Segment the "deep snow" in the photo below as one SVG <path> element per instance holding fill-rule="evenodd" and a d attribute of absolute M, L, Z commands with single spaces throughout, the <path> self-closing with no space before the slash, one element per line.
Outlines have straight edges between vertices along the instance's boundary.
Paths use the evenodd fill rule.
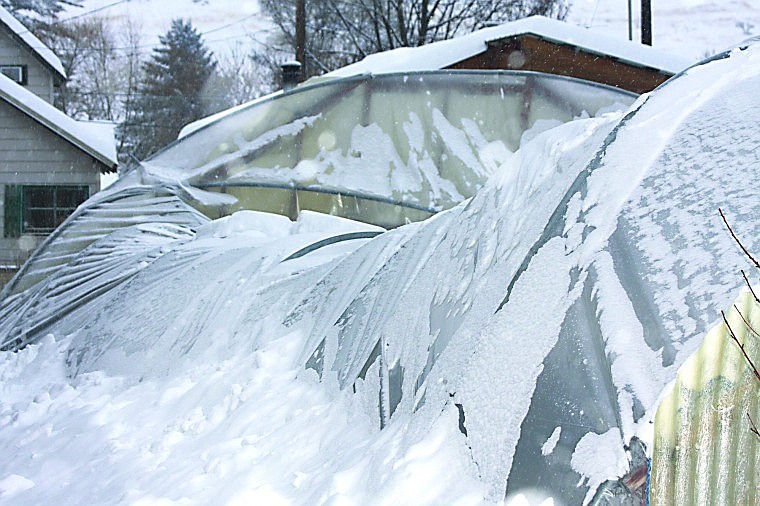
<path fill-rule="evenodd" d="M 366 226 L 305 212 L 295 224 L 281 217 L 246 212 L 209 223 L 136 225 L 102 237 L 33 291 L 16 297 L 22 325 L 55 310 L 61 298 L 88 290 L 77 275 L 111 263 L 110 250 L 126 262 L 112 273 L 125 279 L 47 327 L 39 343 L 0 357 L 0 500 L 10 503 L 246 504 L 496 504 L 505 494 L 514 501 L 590 501 L 597 485 L 626 473 L 634 463 L 623 447 L 634 436 L 645 438 L 659 395 L 738 291 L 744 258 L 721 227 L 716 208 L 723 207 L 752 250 L 760 249 L 757 124 L 760 116 L 756 95 L 760 79 L 760 46 L 755 45 L 694 69 L 638 102 L 626 113 L 575 121 L 541 133 L 515 152 L 474 198 L 431 219 L 367 239 L 344 241 L 288 261 L 292 254 L 325 237 Z M 134 245 L 142 240 L 152 245 L 146 252 Z"/>

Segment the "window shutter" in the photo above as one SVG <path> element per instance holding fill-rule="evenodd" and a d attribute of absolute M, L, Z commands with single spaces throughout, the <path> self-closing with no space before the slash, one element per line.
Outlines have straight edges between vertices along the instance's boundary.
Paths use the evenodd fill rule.
<path fill-rule="evenodd" d="M 22 230 L 23 203 L 22 192 L 22 187 L 18 185 L 5 185 L 4 208 L 4 237 L 9 238 L 16 238 L 21 236 Z"/>

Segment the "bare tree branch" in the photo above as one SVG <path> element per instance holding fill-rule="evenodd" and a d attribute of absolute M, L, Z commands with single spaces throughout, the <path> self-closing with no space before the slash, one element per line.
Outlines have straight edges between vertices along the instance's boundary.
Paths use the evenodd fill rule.
<path fill-rule="evenodd" d="M 757 380 L 760 381 L 760 373 L 746 352 L 744 346 L 738 339 L 726 318 L 725 314 L 722 310 L 721 313 L 722 317 L 732 339 L 738 346 L 744 356 L 745 359 L 750 366 Z"/>
<path fill-rule="evenodd" d="M 744 246 L 736 235 L 731 227 L 728 222 L 721 208 L 718 209 L 718 210 L 723 221 L 730 233 L 743 252 L 754 264 L 760 270 L 760 262 L 757 261 Z"/>
<path fill-rule="evenodd" d="M 747 328 L 749 330 L 757 336 L 760 337 L 760 333 L 753 328 L 751 324 L 747 321 L 743 315 L 739 310 L 735 304 L 734 307 Z"/>
<path fill-rule="evenodd" d="M 316 75 L 326 69 L 332 69 L 351 63 L 370 54 L 399 47 L 413 47 L 458 36 L 497 22 L 504 22 L 535 13 L 562 18 L 566 12 L 567 0 L 323 0 L 308 0 L 306 4 L 307 18 L 307 46 L 311 56 L 306 60 L 316 65 L 306 66 L 306 76 Z M 280 33 L 272 44 L 281 48 L 293 47 L 295 18 L 292 0 L 260 0 L 261 7 L 271 15 Z"/>
<path fill-rule="evenodd" d="M 744 271 L 745 270 L 740 271 L 750 291 L 754 298 L 754 300 L 758 303 L 760 303 L 760 300 L 754 291 Z"/>
<path fill-rule="evenodd" d="M 750 431 L 756 435 L 758 437 L 760 437 L 760 433 L 757 428 L 757 427 L 748 412 L 746 415 L 749 420 L 751 426 Z"/>

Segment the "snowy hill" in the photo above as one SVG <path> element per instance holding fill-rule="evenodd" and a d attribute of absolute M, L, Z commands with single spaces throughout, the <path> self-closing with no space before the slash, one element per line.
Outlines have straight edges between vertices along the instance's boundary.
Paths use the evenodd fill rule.
<path fill-rule="evenodd" d="M 664 2 L 652 1 L 653 46 L 667 49 L 696 60 L 723 50 L 754 35 L 760 35 L 760 2 L 749 0 L 671 0 Z M 627 39 L 628 33 L 627 4 L 625 0 L 574 0 L 568 21 L 611 35 Z M 640 40 L 640 1 L 632 0 L 634 20 L 633 25 L 633 40 Z"/>
<path fill-rule="evenodd" d="M 107 0 L 83 0 L 81 8 L 69 8 L 69 16 L 101 16 L 113 21 L 117 26 L 127 20 L 135 21 L 142 34 L 146 52 L 153 46 L 158 44 L 158 36 L 163 34 L 169 29 L 172 19 L 179 18 L 190 19 L 195 27 L 203 34 L 206 42 L 216 54 L 222 54 L 236 47 L 246 52 L 259 41 L 265 41 L 273 28 L 269 19 L 262 16 L 257 0 L 213 0 L 200 2 L 193 0 L 126 0 L 119 1 Z"/>

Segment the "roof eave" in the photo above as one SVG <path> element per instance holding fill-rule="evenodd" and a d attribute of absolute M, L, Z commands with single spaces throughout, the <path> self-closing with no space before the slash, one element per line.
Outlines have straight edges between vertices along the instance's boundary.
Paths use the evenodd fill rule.
<path fill-rule="evenodd" d="M 54 79 L 56 78 L 64 82 L 68 79 L 60 59 L 42 42 L 38 39 L 20 22 L 14 18 L 11 13 L 4 9 L 16 22 L 21 27 L 28 32 L 31 37 L 36 40 L 51 54 L 47 55 L 55 61 L 60 67 L 55 66 L 23 37 L 9 24 L 0 18 L 0 23 L 7 27 L 11 35 L 21 46 L 25 48 L 44 66 L 54 75 Z M 0 9 L 4 8 L 1 5 Z"/>
<path fill-rule="evenodd" d="M 493 39 L 486 40 L 486 46 L 489 47 L 508 40 L 527 36 L 534 37 L 541 40 L 555 44 L 574 48 L 585 53 L 611 59 L 625 64 L 631 66 L 646 69 L 669 76 L 673 76 L 678 72 L 663 68 L 655 67 L 646 63 L 629 59 L 589 48 L 585 46 L 529 31 L 524 32 L 510 35 Z"/>

